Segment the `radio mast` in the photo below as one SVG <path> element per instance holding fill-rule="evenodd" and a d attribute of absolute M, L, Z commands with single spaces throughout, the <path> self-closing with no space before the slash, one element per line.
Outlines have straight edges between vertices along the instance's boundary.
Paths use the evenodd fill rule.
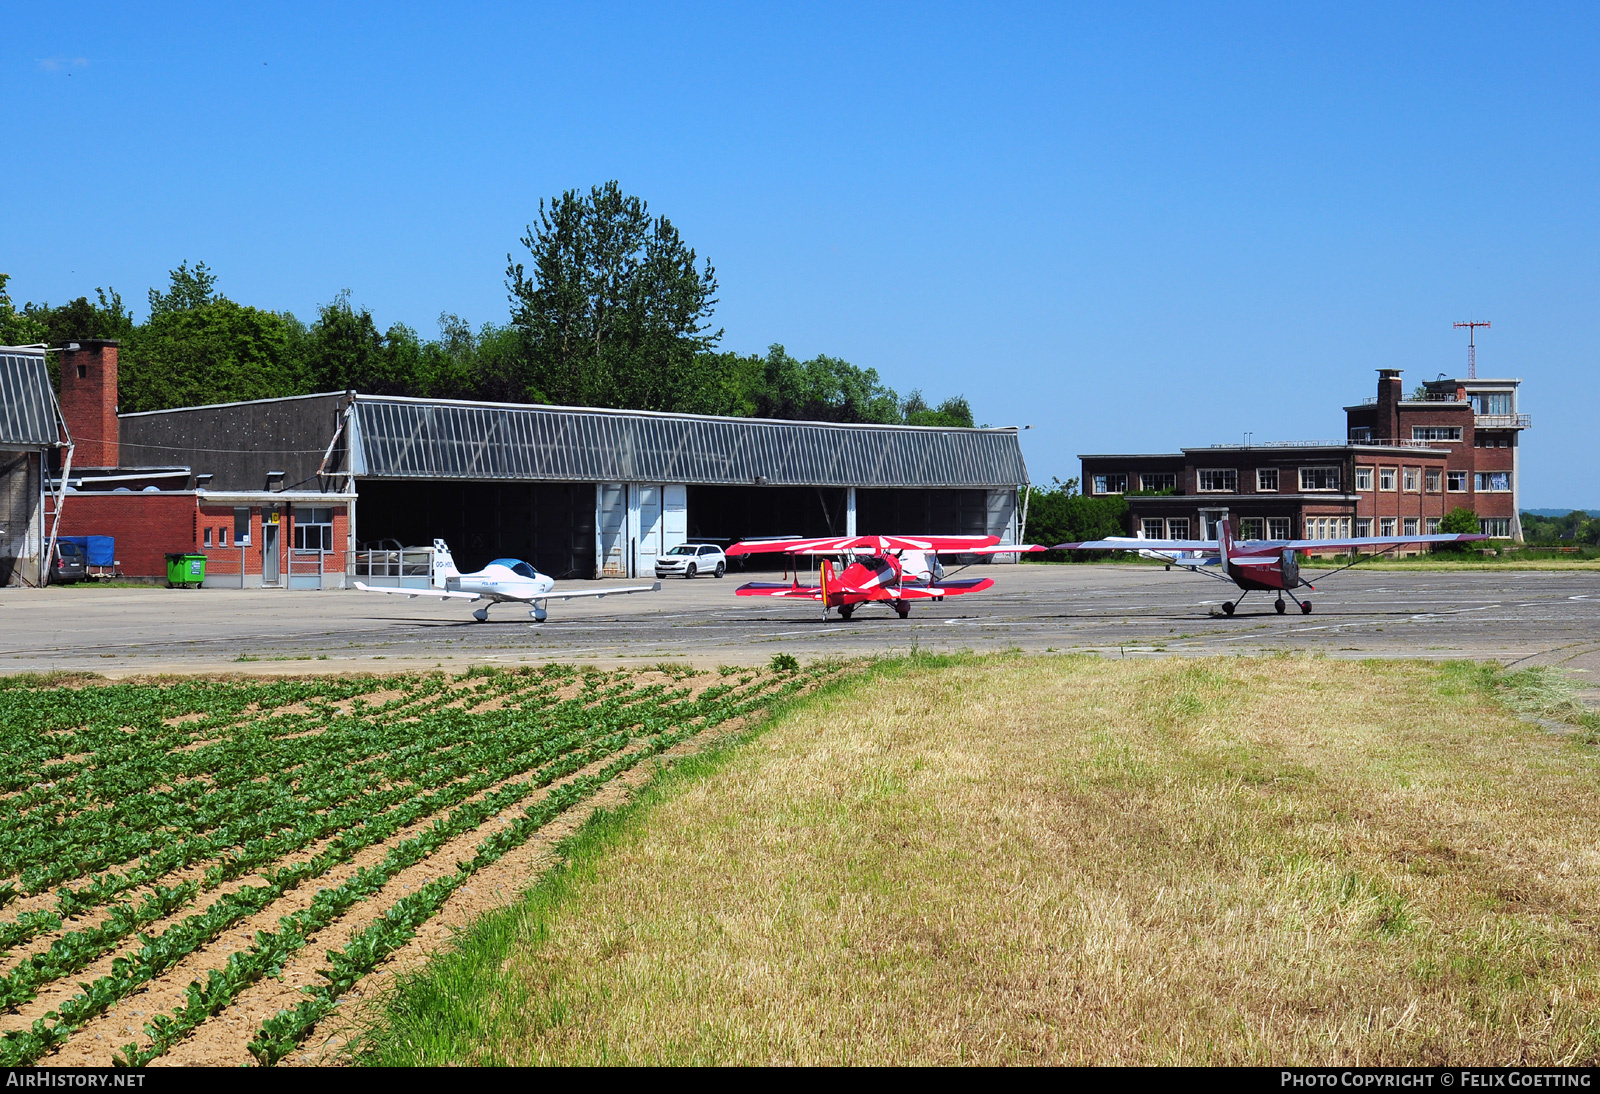
<path fill-rule="evenodd" d="M 1475 354 L 1475 329 L 1481 327 L 1486 329 L 1491 327 L 1490 321 L 1478 321 L 1474 320 L 1466 322 L 1454 322 L 1453 327 L 1457 329 L 1462 328 L 1469 328 L 1468 373 L 1468 379 L 1476 379 Z"/>

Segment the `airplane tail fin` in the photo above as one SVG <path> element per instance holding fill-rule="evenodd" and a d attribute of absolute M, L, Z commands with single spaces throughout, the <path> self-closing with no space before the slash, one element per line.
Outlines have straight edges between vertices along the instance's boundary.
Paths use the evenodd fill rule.
<path fill-rule="evenodd" d="M 435 538 L 434 543 L 431 582 L 432 587 L 442 589 L 446 587 L 448 579 L 460 576 L 448 547 L 444 540 Z"/>

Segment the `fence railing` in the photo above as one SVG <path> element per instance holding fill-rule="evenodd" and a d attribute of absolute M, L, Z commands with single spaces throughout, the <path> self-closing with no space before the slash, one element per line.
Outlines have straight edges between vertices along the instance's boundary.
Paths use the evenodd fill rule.
<path fill-rule="evenodd" d="M 427 588 L 430 582 L 433 558 L 433 548 L 406 548 L 395 550 L 364 550 L 355 552 L 355 578 L 367 584 L 378 586 Z"/>

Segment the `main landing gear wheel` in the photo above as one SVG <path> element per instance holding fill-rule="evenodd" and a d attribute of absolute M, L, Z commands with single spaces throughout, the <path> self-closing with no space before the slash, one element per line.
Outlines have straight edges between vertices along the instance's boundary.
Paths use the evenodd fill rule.
<path fill-rule="evenodd" d="M 1309 615 L 1312 610 L 1312 606 L 1311 601 L 1307 600 L 1300 603 L 1300 609 L 1303 614 Z"/>
<path fill-rule="evenodd" d="M 720 579 L 724 577 L 726 570 L 726 564 L 723 562 L 718 562 L 714 571 L 714 577 Z"/>
<path fill-rule="evenodd" d="M 474 618 L 481 623 L 486 622 L 488 617 L 488 609 L 486 607 L 475 610 L 472 614 Z"/>
<path fill-rule="evenodd" d="M 686 579 L 691 579 L 695 577 L 697 572 L 696 564 L 691 562 L 687 566 L 684 575 Z"/>
<path fill-rule="evenodd" d="M 1223 602 L 1222 609 L 1225 615 L 1230 616 L 1234 614 L 1236 606 L 1234 602 Z"/>
<path fill-rule="evenodd" d="M 894 609 L 899 617 L 903 619 L 907 618 L 909 614 L 910 606 L 908 602 L 902 600 L 893 602 Z"/>
<path fill-rule="evenodd" d="M 1275 603 L 1275 609 L 1278 614 L 1284 614 L 1286 611 L 1286 602 L 1280 597 Z"/>
<path fill-rule="evenodd" d="M 841 619 L 847 621 L 851 619 L 855 605 L 842 605 L 838 610 Z"/>

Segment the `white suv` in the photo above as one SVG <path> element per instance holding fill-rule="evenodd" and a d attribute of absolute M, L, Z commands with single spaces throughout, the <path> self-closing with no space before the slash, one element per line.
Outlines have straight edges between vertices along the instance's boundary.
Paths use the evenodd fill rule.
<path fill-rule="evenodd" d="M 690 578 L 709 571 L 717 578 L 723 578 L 727 567 L 726 558 L 721 548 L 714 545 L 687 543 L 673 547 L 663 555 L 658 556 L 655 563 L 655 575 L 658 579 L 670 576 L 679 576 Z"/>

